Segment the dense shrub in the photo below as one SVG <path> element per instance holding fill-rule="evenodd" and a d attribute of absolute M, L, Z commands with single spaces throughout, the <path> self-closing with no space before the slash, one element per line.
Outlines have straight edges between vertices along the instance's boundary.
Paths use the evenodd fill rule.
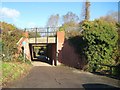
<path fill-rule="evenodd" d="M 85 55 L 87 56 L 87 59 L 89 63 L 88 62 L 89 68 L 89 70 L 92 71 L 94 69 L 99 69 L 99 65 L 97 64 L 104 64 L 111 65 L 115 65 L 115 61 L 116 55 L 118 49 L 117 45 L 118 37 L 117 28 L 111 23 L 105 22 L 107 21 L 100 20 L 96 20 L 94 21 L 87 21 L 82 24 L 82 27 L 84 31 L 83 32 L 83 40 L 85 40 L 87 45 L 84 48 Z"/>
<path fill-rule="evenodd" d="M 2 31 L 1 35 L 2 37 L 2 43 L 1 41 L 2 45 L 2 52 L 5 56 L 2 60 L 6 61 L 10 61 L 14 59 L 14 58 L 13 54 L 14 56 L 17 51 L 17 44 L 16 44 L 22 36 L 23 32 L 24 31 L 20 30 L 14 26 L 14 25 L 3 22 L 1 22 L 0 25 L 1 27 L 0 28 Z"/>
<path fill-rule="evenodd" d="M 120 79 L 120 64 L 117 64 L 119 65 L 115 65 L 117 66 L 113 68 L 113 70 L 112 74 L 119 77 Z"/>

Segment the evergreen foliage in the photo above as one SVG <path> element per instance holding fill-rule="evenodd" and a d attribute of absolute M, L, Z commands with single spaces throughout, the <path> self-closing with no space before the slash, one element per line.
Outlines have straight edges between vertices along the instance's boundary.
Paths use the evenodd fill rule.
<path fill-rule="evenodd" d="M 2 43 L 1 41 L 2 45 L 2 53 L 5 54 L 5 58 L 3 59 L 8 60 L 12 60 L 12 58 L 15 54 L 17 51 L 17 44 L 16 44 L 22 36 L 23 31 L 18 29 L 13 25 L 3 22 L 1 22 L 0 25 L 1 27 L 0 28 L 2 31 L 1 35 L 2 37 Z"/>
<path fill-rule="evenodd" d="M 93 21 L 87 21 L 82 24 L 83 30 L 84 28 L 83 35 L 83 40 L 87 41 L 86 46 L 85 48 L 84 46 L 84 50 L 86 57 L 87 55 L 87 59 L 89 63 L 89 67 L 90 71 L 95 68 L 95 69 L 99 69 L 99 64 L 115 65 L 116 61 L 115 63 L 116 54 L 118 49 L 117 45 L 118 37 L 117 28 L 112 24 L 102 20 L 97 20 Z"/>

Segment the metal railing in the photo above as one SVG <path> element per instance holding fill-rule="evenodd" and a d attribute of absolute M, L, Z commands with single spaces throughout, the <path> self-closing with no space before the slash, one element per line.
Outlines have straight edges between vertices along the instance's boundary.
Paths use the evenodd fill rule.
<path fill-rule="evenodd" d="M 59 27 L 43 27 L 39 28 L 25 28 L 24 31 L 30 33 L 34 34 L 33 38 L 35 38 L 35 43 L 37 43 L 37 38 L 40 37 L 47 37 L 47 41 L 48 43 L 48 38 L 51 37 L 56 37 L 56 33 L 59 29 Z"/>

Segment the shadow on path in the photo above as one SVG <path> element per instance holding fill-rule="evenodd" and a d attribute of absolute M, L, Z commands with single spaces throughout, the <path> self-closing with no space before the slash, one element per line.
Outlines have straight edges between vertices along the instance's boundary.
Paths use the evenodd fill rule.
<path fill-rule="evenodd" d="M 120 77 L 111 75 L 109 74 L 105 74 L 98 72 L 92 72 L 93 74 L 98 75 L 104 76 L 115 79 L 120 80 Z"/>
<path fill-rule="evenodd" d="M 114 90 L 112 89 L 117 90 L 119 89 L 120 90 L 120 88 L 119 88 L 105 84 L 95 83 L 91 83 L 93 84 L 89 83 L 87 84 L 83 84 L 84 89 L 87 90 Z"/>

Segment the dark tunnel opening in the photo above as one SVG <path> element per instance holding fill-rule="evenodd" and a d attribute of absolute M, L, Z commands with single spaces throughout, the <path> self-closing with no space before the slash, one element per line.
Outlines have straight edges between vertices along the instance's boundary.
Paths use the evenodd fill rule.
<path fill-rule="evenodd" d="M 36 43 L 38 44 L 33 43 L 31 44 L 29 44 L 31 59 L 33 61 L 38 61 L 50 64 L 50 65 L 54 65 L 52 64 L 56 65 L 56 44 L 54 43 L 48 43 L 50 44 L 42 43 Z"/>

